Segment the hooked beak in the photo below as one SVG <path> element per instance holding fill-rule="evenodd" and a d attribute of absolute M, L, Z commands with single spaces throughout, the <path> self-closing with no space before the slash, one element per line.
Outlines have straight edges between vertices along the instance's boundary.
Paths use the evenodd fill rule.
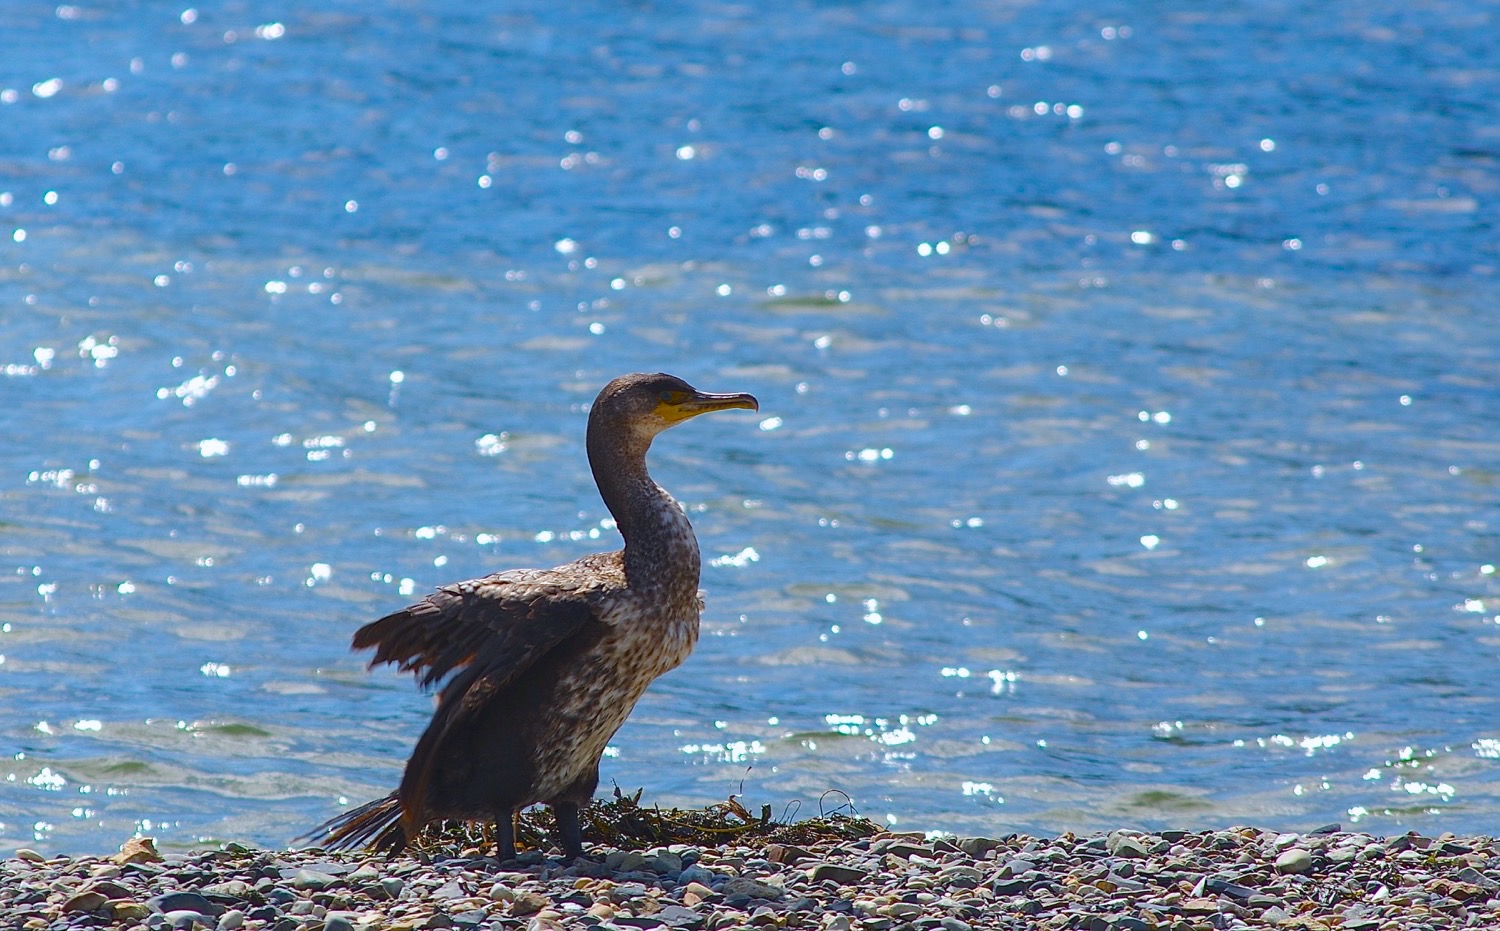
<path fill-rule="evenodd" d="M 748 393 L 711 393 L 695 391 L 671 403 L 663 403 L 659 409 L 663 417 L 673 424 L 705 413 L 733 409 L 759 410 L 758 400 Z"/>

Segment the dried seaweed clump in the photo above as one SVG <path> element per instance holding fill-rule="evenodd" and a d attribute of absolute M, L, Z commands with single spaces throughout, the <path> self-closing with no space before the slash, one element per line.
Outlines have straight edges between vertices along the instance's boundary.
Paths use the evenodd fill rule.
<path fill-rule="evenodd" d="M 609 800 L 593 800 L 580 813 L 585 842 L 620 849 L 639 849 L 675 844 L 710 847 L 749 843 L 780 843 L 802 845 L 850 840 L 871 836 L 884 828 L 860 816 L 847 801 L 832 811 L 796 821 L 797 804 L 790 805 L 780 820 L 773 818 L 771 805 L 763 805 L 758 816 L 748 811 L 736 796 L 699 810 L 641 806 L 642 789 L 628 796 L 617 787 Z M 494 847 L 490 825 L 449 821 L 431 825 L 417 840 L 415 847 L 429 853 L 461 854 L 491 853 Z M 557 829 L 551 809 L 540 806 L 523 811 L 517 818 L 516 839 L 518 850 L 546 850 Z"/>

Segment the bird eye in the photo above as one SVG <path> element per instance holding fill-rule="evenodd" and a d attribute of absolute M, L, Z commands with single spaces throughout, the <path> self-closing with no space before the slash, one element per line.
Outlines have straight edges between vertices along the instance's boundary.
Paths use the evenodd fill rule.
<path fill-rule="evenodd" d="M 678 392 L 670 390 L 663 390 L 659 396 L 660 400 L 664 403 L 676 403 L 678 399 Z"/>

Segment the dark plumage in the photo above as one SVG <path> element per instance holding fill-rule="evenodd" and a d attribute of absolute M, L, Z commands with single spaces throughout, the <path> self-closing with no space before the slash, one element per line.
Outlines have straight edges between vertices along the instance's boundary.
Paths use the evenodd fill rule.
<path fill-rule="evenodd" d="M 442 686 L 433 719 L 417 742 L 397 791 L 337 816 L 311 835 L 329 848 L 371 845 L 392 854 L 402 849 L 427 824 L 437 819 L 494 820 L 499 860 L 514 858 L 513 816 L 517 810 L 543 801 L 556 812 L 563 854 L 571 859 L 582 854 L 578 807 L 594 795 L 602 751 L 652 680 L 683 662 L 696 642 L 702 604 L 698 590 L 700 559 L 696 538 L 682 508 L 649 476 L 644 458 L 656 434 L 698 414 L 734 408 L 758 410 L 757 400 L 749 394 L 707 394 L 668 374 L 617 377 L 600 392 L 588 416 L 587 451 L 595 480 L 624 540 L 623 551 L 590 555 L 554 569 L 513 570 L 445 586 L 408 608 L 363 626 L 353 637 L 354 649 L 375 649 L 371 666 L 388 662 L 414 672 L 422 687 Z"/>

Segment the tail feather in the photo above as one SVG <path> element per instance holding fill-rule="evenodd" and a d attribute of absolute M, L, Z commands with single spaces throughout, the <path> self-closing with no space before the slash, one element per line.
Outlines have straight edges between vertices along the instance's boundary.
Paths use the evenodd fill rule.
<path fill-rule="evenodd" d="M 406 848 L 409 839 L 402 823 L 402 810 L 398 795 L 393 792 L 388 796 L 368 802 L 331 819 L 297 840 L 309 840 L 320 846 L 336 850 L 371 846 L 376 851 L 394 854 Z"/>

